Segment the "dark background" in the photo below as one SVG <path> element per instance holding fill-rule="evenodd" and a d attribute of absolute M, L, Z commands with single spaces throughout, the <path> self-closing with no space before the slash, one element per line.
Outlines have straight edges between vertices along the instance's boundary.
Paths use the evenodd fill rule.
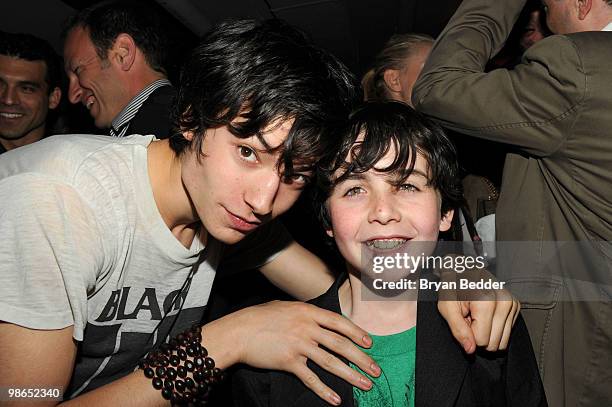
<path fill-rule="evenodd" d="M 336 55 L 358 75 L 362 74 L 375 54 L 391 34 L 403 32 L 422 32 L 436 37 L 459 4 L 460 0 L 294 0 L 147 0 L 148 6 L 160 10 L 168 16 L 169 25 L 168 34 L 176 39 L 175 54 L 193 43 L 215 23 L 228 18 L 252 18 L 256 19 L 281 18 L 309 33 L 316 42 Z M 13 32 L 28 32 L 46 39 L 61 53 L 61 45 L 59 35 L 61 25 L 65 18 L 78 10 L 99 2 L 95 0 L 4 0 L 0 17 L 0 29 Z"/>

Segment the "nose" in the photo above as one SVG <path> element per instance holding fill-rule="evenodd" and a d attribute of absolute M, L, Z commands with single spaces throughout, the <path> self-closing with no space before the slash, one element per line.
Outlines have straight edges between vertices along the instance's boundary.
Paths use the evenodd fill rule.
<path fill-rule="evenodd" d="M 0 89 L 0 102 L 5 105 L 13 105 L 18 104 L 19 100 L 17 92 L 14 86 L 11 86 L 5 83 Z"/>
<path fill-rule="evenodd" d="M 402 219 L 400 213 L 396 208 L 393 198 L 387 195 L 380 195 L 372 194 L 370 201 L 370 206 L 368 216 L 368 221 L 371 223 L 387 224 L 393 222 L 398 222 Z"/>
<path fill-rule="evenodd" d="M 81 97 L 83 92 L 82 88 L 80 86 L 78 79 L 75 75 L 71 75 L 69 81 L 68 97 L 70 102 L 73 104 L 79 103 L 81 101 Z"/>
<path fill-rule="evenodd" d="M 281 182 L 281 178 L 278 171 L 274 170 L 263 171 L 251 180 L 244 195 L 244 199 L 257 217 L 261 217 L 272 214 L 274 203 L 278 194 Z"/>

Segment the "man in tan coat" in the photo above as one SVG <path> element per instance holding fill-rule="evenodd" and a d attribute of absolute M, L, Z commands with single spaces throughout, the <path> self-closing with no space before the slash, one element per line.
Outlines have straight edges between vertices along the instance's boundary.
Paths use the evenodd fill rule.
<path fill-rule="evenodd" d="M 477 137 L 509 144 L 514 148 L 506 157 L 500 200 L 497 209 L 498 271 L 521 301 L 524 316 L 530 331 L 550 406 L 604 406 L 612 401 L 612 314 L 611 290 L 612 192 L 612 53 L 612 6 L 611 0 L 544 0 L 548 26 L 557 34 L 537 43 L 526 52 L 520 64 L 512 70 L 500 69 L 484 74 L 485 64 L 503 45 L 525 1 L 521 0 L 464 0 L 436 43 L 412 94 L 415 107 L 455 130 Z"/>

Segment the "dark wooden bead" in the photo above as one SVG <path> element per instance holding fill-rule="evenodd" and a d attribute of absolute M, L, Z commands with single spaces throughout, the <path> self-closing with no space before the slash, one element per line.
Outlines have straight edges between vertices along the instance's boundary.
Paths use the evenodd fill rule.
<path fill-rule="evenodd" d="M 206 357 L 204 361 L 206 367 L 210 369 L 214 368 L 215 367 L 215 363 L 213 359 L 208 357 Z"/>
<path fill-rule="evenodd" d="M 144 375 L 148 378 L 153 378 L 155 376 L 155 372 L 154 371 L 151 367 L 148 367 L 144 369 Z"/>
<path fill-rule="evenodd" d="M 198 356 L 193 359 L 193 360 L 195 367 L 198 369 L 202 368 L 204 365 L 204 360 L 202 357 Z"/>
<path fill-rule="evenodd" d="M 177 375 L 182 378 L 185 378 L 187 375 L 187 369 L 183 366 L 179 366 L 177 369 Z"/>
<path fill-rule="evenodd" d="M 210 390 L 210 388 L 208 384 L 204 383 L 197 383 L 196 386 L 196 390 L 199 395 L 203 396 L 208 394 Z"/>
<path fill-rule="evenodd" d="M 197 370 L 196 370 L 193 375 L 194 379 L 197 383 L 202 383 L 206 377 L 203 371 Z"/>
<path fill-rule="evenodd" d="M 185 383 L 183 380 L 177 379 L 175 382 L 175 388 L 178 392 L 182 393 L 185 389 Z"/>
<path fill-rule="evenodd" d="M 172 398 L 173 392 L 172 390 L 165 388 L 161 391 L 162 396 L 164 399 L 169 400 Z"/>
<path fill-rule="evenodd" d="M 188 389 L 193 389 L 195 387 L 195 383 L 193 379 L 189 377 L 188 376 L 185 380 L 185 384 Z"/>
<path fill-rule="evenodd" d="M 184 364 L 184 366 L 188 372 L 193 372 L 195 367 L 194 363 L 190 360 L 186 360 Z"/>
<path fill-rule="evenodd" d="M 162 366 L 158 366 L 155 371 L 157 376 L 161 378 L 164 378 L 166 374 L 166 369 Z"/>
<path fill-rule="evenodd" d="M 202 349 L 200 353 L 201 356 L 206 357 L 208 356 L 208 353 L 206 348 L 202 347 Z"/>
<path fill-rule="evenodd" d="M 164 382 L 164 388 L 171 390 L 175 389 L 174 388 L 174 381 L 171 379 L 166 379 Z"/>
<path fill-rule="evenodd" d="M 173 367 L 168 367 L 166 371 L 166 374 L 168 378 L 172 380 L 176 378 L 177 376 L 177 374 L 176 369 L 172 368 Z"/>
<path fill-rule="evenodd" d="M 169 358 L 169 362 L 171 365 L 176 367 L 177 366 L 180 364 L 180 359 L 177 355 L 173 355 Z"/>
<path fill-rule="evenodd" d="M 185 405 L 183 397 L 179 394 L 175 392 L 173 392 L 170 400 L 173 406 L 176 405 Z"/>
<path fill-rule="evenodd" d="M 195 403 L 196 399 L 194 395 L 194 394 L 189 391 L 185 391 L 183 394 L 183 396 L 184 400 L 188 403 Z"/>
<path fill-rule="evenodd" d="M 160 359 L 159 364 L 159 365 L 163 367 L 167 367 L 169 365 L 169 361 L 168 357 L 164 356 Z"/>
<path fill-rule="evenodd" d="M 178 357 L 183 361 L 187 359 L 187 354 L 185 350 L 181 349 L 180 348 L 177 352 Z"/>
<path fill-rule="evenodd" d="M 186 352 L 189 357 L 193 357 L 196 355 L 197 351 L 195 347 L 191 344 L 186 347 Z"/>
<path fill-rule="evenodd" d="M 164 384 L 162 379 L 158 377 L 154 377 L 156 378 L 153 378 L 152 383 L 153 387 L 158 390 L 162 389 L 163 385 Z"/>
<path fill-rule="evenodd" d="M 196 324 L 197 325 L 193 325 L 191 329 L 193 333 L 194 332 L 197 333 L 201 333 L 201 326 L 200 326 Z"/>
<path fill-rule="evenodd" d="M 221 370 L 220 369 L 215 367 L 213 371 L 213 376 L 218 377 L 220 376 L 221 372 Z"/>

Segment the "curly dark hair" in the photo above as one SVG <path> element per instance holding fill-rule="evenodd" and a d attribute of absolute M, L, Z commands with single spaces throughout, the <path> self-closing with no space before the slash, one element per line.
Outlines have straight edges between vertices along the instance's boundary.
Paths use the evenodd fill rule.
<path fill-rule="evenodd" d="M 251 20 L 226 21 L 211 30 L 191 54 L 183 68 L 173 114 L 175 133 L 170 139 L 170 145 L 179 156 L 188 147 L 200 151 L 203 138 L 207 129 L 225 126 L 237 137 L 245 138 L 256 135 L 263 145 L 268 147 L 260 132 L 273 124 L 290 119 L 294 120 L 287 139 L 283 145 L 279 162 L 284 168 L 284 176 L 291 176 L 298 165 L 300 172 L 310 169 L 327 148 L 331 133 L 343 123 L 360 98 L 354 77 L 342 63 L 326 51 L 317 47 L 300 31 L 279 20 L 256 22 Z M 183 132 L 192 132 L 195 136 L 191 144 L 182 136 Z"/>
<path fill-rule="evenodd" d="M 459 167 L 456 150 L 453 144 L 447 137 L 441 127 L 404 103 L 392 101 L 367 102 L 352 114 L 346 127 L 336 138 L 334 148 L 322 158 L 317 169 L 317 187 L 315 193 L 315 203 L 317 214 L 325 229 L 331 228 L 331 221 L 326 203 L 334 187 L 352 174 L 368 172 L 394 147 L 395 157 L 392 163 L 385 168 L 375 168 L 378 172 L 394 174 L 396 184 L 402 184 L 413 170 L 416 159 L 415 151 L 423 155 L 427 160 L 429 172 L 428 177 L 429 184 L 439 192 L 442 200 L 441 214 L 460 207 L 463 201 L 461 181 L 459 177 Z M 356 141 L 360 135 L 364 137 L 356 145 Z"/>

